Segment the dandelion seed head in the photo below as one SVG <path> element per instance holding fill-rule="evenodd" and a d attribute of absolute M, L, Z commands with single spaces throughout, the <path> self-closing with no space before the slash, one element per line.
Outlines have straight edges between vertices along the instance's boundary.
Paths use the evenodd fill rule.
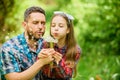
<path fill-rule="evenodd" d="M 59 40 L 52 38 L 54 37 L 49 36 L 45 38 L 44 37 L 45 41 L 50 42 L 52 42 L 57 43 L 58 41 Z"/>

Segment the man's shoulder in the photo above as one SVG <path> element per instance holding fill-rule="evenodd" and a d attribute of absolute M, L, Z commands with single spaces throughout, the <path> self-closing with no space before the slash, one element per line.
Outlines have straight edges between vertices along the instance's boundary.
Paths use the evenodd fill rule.
<path fill-rule="evenodd" d="M 21 37 L 21 33 L 20 35 L 14 37 L 10 39 L 4 43 L 3 42 L 2 48 L 10 47 L 14 46 L 14 45 L 19 43 L 19 38 Z"/>

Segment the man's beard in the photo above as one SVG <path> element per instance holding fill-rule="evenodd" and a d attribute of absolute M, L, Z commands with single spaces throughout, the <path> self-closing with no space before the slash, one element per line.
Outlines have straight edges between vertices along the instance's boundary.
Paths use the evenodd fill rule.
<path fill-rule="evenodd" d="M 39 39 L 40 38 L 35 38 L 35 37 L 31 32 L 27 31 L 28 39 L 31 40 L 38 41 Z"/>

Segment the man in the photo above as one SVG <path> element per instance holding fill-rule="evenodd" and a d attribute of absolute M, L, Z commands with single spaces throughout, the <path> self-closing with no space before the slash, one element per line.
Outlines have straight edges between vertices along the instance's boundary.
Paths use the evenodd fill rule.
<path fill-rule="evenodd" d="M 0 70 L 2 75 L 1 79 L 4 80 L 39 80 L 40 74 L 40 69 L 45 65 L 50 63 L 53 59 L 52 54 L 53 54 L 56 52 L 52 49 L 42 49 L 42 47 L 43 39 L 41 38 L 43 35 L 45 31 L 45 25 L 46 21 L 45 16 L 45 12 L 42 8 L 38 7 L 31 7 L 27 9 L 26 10 L 24 14 L 24 20 L 23 25 L 25 30 L 23 34 L 21 34 L 16 37 L 11 39 L 4 44 L 3 45 L 0 50 Z M 49 53 L 49 55 L 45 56 L 40 53 Z M 37 58 L 38 54 L 41 54 L 41 57 L 38 59 Z"/>

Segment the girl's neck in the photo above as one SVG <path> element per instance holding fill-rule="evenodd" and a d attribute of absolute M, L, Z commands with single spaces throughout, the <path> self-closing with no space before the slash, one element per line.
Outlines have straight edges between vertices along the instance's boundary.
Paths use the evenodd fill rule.
<path fill-rule="evenodd" d="M 65 46 L 65 39 L 61 39 L 57 41 L 59 42 L 57 44 L 59 48 L 61 48 Z"/>

